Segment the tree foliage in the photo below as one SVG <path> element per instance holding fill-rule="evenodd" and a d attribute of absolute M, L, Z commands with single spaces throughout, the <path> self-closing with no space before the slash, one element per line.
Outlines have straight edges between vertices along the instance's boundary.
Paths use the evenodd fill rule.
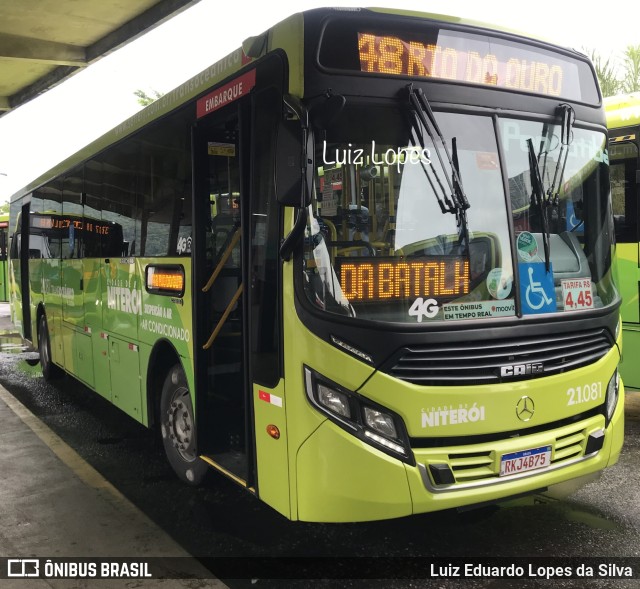
<path fill-rule="evenodd" d="M 595 50 L 586 51 L 594 65 L 603 96 L 612 96 L 618 93 L 627 93 L 640 91 L 640 45 L 628 45 L 622 54 L 622 60 L 614 60 L 610 57 L 606 59 Z"/>
<path fill-rule="evenodd" d="M 591 60 L 593 63 L 603 96 L 612 96 L 618 93 L 620 90 L 621 83 L 616 74 L 616 69 L 610 58 L 605 59 L 594 50 L 592 50 L 590 56 Z"/>
<path fill-rule="evenodd" d="M 623 55 L 624 57 L 623 67 L 624 65 L 624 77 L 622 81 L 622 88 L 624 92 L 635 92 L 640 91 L 640 45 L 634 46 L 628 45 Z"/>
<path fill-rule="evenodd" d="M 159 98 L 163 96 L 163 94 L 155 90 L 150 90 L 153 96 L 141 89 L 139 89 L 134 91 L 134 94 L 137 98 L 139 104 L 144 107 L 152 103 Z"/>

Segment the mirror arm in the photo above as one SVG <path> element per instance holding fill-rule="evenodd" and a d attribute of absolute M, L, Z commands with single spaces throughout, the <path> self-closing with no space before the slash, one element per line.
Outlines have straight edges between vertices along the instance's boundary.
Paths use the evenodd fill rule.
<path fill-rule="evenodd" d="M 303 234 L 307 223 L 307 207 L 301 207 L 298 211 L 297 218 L 291 231 L 282 242 L 280 248 L 280 256 L 285 261 L 290 261 L 292 253 Z"/>
<path fill-rule="evenodd" d="M 291 231 L 282 242 L 279 251 L 281 258 L 285 261 L 289 261 L 293 252 L 304 232 L 306 227 L 308 214 L 307 209 L 312 188 L 311 184 L 313 180 L 309 173 L 309 169 L 313 170 L 313 161 L 309 156 L 309 148 L 313 149 L 311 140 L 313 136 L 309 124 L 309 118 L 308 111 L 302 106 L 298 100 L 288 95 L 284 95 L 283 100 L 286 107 L 298 117 L 302 131 L 302 166 L 300 170 L 302 180 L 300 203 L 294 225 Z"/>
<path fill-rule="evenodd" d="M 301 208 L 305 208 L 308 204 L 308 199 L 311 193 L 311 186 L 312 178 L 309 177 L 309 168 L 313 169 L 313 160 L 309 158 L 309 148 L 313 149 L 311 141 L 313 137 L 309 122 L 309 114 L 307 109 L 295 98 L 290 95 L 283 95 L 283 101 L 286 107 L 297 116 L 300 122 L 302 133 L 302 167 L 300 171 L 302 179 L 301 204 Z"/>

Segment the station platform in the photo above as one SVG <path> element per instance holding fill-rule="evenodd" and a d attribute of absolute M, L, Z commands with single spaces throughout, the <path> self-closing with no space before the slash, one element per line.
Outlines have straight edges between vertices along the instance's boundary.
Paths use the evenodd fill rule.
<path fill-rule="evenodd" d="M 50 559 L 140 559 L 152 559 L 155 564 L 153 578 L 100 579 L 36 578 L 1 578 L 0 585 L 5 589 L 39 589 L 142 587 L 146 589 L 160 589 L 212 587 L 225 588 L 225 584 L 212 576 L 204 567 L 126 498 L 60 438 L 0 385 L 0 522 L 0 559 L 7 559 Z M 0 303 L 0 333 L 9 333 L 12 327 L 7 303 Z M 10 570 L 7 560 L 3 574 Z"/>

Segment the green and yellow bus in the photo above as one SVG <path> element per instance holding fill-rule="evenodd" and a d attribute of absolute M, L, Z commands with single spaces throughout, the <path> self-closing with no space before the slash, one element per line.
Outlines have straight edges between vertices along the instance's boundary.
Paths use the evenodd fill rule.
<path fill-rule="evenodd" d="M 9 213 L 0 214 L 0 302 L 9 302 L 9 295 L 8 278 L 9 280 L 8 269 L 9 219 Z"/>
<path fill-rule="evenodd" d="M 170 465 L 185 482 L 197 484 L 212 466 L 291 520 L 344 522 L 382 519 L 496 501 L 594 475 L 617 460 L 623 443 L 623 389 L 617 371 L 620 355 L 620 297 L 613 275 L 614 245 L 605 114 L 593 66 L 585 55 L 511 32 L 456 18 L 380 9 L 317 9 L 287 17 L 16 193 L 10 204 L 16 224 L 11 251 L 14 320 L 37 349 L 46 378 L 68 372 L 146 426 L 159 429 Z"/>
<path fill-rule="evenodd" d="M 618 284 L 623 301 L 621 312 L 626 353 L 621 362 L 620 369 L 628 386 L 640 390 L 640 366 L 633 360 L 639 357 L 640 347 L 640 305 L 638 295 L 638 270 L 640 266 L 639 249 L 638 219 L 640 196 L 640 94 L 627 94 L 605 98 L 605 107 L 610 140 L 609 151 L 612 198 L 617 247 Z"/>

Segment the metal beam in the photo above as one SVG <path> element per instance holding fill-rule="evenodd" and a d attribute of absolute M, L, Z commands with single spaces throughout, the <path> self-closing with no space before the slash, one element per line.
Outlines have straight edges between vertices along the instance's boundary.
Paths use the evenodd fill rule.
<path fill-rule="evenodd" d="M 57 65 L 81 67 L 87 65 L 85 48 L 73 45 L 8 34 L 0 33 L 0 58 L 5 58 Z"/>
<path fill-rule="evenodd" d="M 0 117 L 10 110 L 18 107 L 62 82 L 80 70 L 152 29 L 187 8 L 201 0 L 154 0 L 155 4 L 144 12 L 111 30 L 106 35 L 87 46 L 46 41 L 22 36 L 0 33 L 0 64 L 4 62 L 16 64 L 23 62 L 28 66 L 29 62 L 35 63 L 48 64 L 47 72 L 27 85 L 14 89 L 11 84 L 1 90 L 5 96 L 0 96 Z M 0 4 L 11 3 L 20 4 L 19 0 L 0 0 Z M 39 2 L 46 3 L 52 0 L 32 0 L 32 4 Z M 23 35 L 37 34 L 35 28 Z M 42 14 L 42 24 L 46 24 L 47 16 Z M 145 0 L 139 4 L 148 6 L 149 2 Z M 128 0 L 125 4 L 129 2 L 133 3 L 137 0 Z"/>
<path fill-rule="evenodd" d="M 86 51 L 88 60 L 93 61 L 146 33 L 187 8 L 199 2 L 201 0 L 160 0 L 158 3 L 88 47 Z"/>

